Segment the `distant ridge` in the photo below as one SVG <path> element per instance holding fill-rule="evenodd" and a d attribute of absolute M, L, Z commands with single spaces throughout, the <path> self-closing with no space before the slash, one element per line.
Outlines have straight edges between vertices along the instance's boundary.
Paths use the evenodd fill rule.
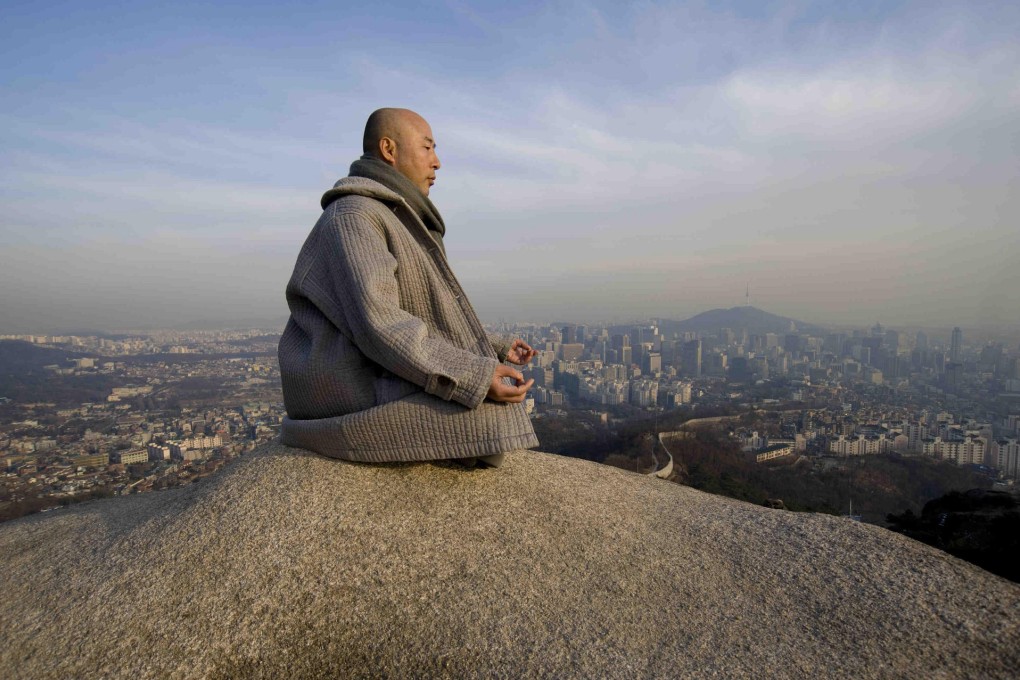
<path fill-rule="evenodd" d="M 713 334 L 724 328 L 729 328 L 735 331 L 745 330 L 751 334 L 775 333 L 780 335 L 793 332 L 816 334 L 824 334 L 828 332 L 825 328 L 790 318 L 770 313 L 752 306 L 739 306 L 726 309 L 715 309 L 703 312 L 682 321 L 662 320 L 659 325 L 660 332 L 667 335 L 674 333 L 693 332 L 701 334 Z"/>
<path fill-rule="evenodd" d="M 67 359 L 84 357 L 91 355 L 73 353 L 65 350 L 46 347 L 41 347 L 25 341 L 11 340 L 0 340 L 0 378 L 4 375 L 24 375 L 41 370 L 44 366 L 54 364 L 64 367 L 68 367 Z"/>

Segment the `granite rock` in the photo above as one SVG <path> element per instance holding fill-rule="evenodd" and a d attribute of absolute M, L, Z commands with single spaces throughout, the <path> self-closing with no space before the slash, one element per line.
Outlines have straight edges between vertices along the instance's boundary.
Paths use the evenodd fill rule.
<path fill-rule="evenodd" d="M 499 469 L 464 470 L 445 463 L 368 465 L 342 462 L 271 444 L 196 485 L 162 492 L 92 502 L 0 525 L 0 675 L 7 678 L 311 678 L 401 676 L 452 677 L 684 677 L 1009 678 L 1020 668 L 1020 587 L 957 559 L 886 530 L 843 518 L 762 508 L 594 463 L 534 452 L 514 452 Z"/>

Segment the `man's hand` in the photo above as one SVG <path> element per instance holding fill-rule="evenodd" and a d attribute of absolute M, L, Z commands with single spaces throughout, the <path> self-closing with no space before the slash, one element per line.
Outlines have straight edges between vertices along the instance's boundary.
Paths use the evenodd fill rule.
<path fill-rule="evenodd" d="M 487 394 L 487 398 L 499 402 L 520 403 L 524 401 L 527 392 L 534 383 L 533 379 L 524 382 L 523 376 L 519 371 L 500 363 L 495 369 L 490 387 Z M 508 385 L 503 382 L 503 377 L 511 377 L 516 385 Z"/>
<path fill-rule="evenodd" d="M 512 363 L 519 365 L 526 365 L 538 352 L 530 347 L 527 343 L 517 337 L 513 341 L 507 355 L 507 360 Z"/>

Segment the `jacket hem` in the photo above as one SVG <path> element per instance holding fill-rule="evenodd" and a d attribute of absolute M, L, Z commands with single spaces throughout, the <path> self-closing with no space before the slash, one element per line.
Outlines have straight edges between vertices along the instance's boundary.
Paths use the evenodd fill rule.
<path fill-rule="evenodd" d="M 356 462 L 380 463 L 387 462 L 422 462 L 445 459 L 493 455 L 515 450 L 528 449 L 538 446 L 539 442 L 534 434 L 511 435 L 494 439 L 484 439 L 465 442 L 451 442 L 439 450 L 433 445 L 417 447 L 408 446 L 371 450 L 359 449 L 355 450 L 301 441 L 301 436 L 288 436 L 288 432 L 282 431 L 279 441 L 285 445 L 308 450 L 327 457 Z"/>

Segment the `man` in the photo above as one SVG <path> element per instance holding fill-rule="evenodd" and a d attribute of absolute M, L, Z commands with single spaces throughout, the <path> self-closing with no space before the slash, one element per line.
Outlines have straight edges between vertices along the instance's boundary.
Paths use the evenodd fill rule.
<path fill-rule="evenodd" d="M 381 109 L 370 115 L 364 132 L 363 156 L 352 164 L 349 176 L 338 181 L 320 200 L 324 211 L 303 246 L 286 292 L 291 315 L 278 347 L 286 411 L 281 442 L 343 459 L 370 462 L 451 459 L 499 464 L 505 452 L 539 444 L 522 403 L 533 381 L 524 382 L 522 374 L 503 361 L 525 366 L 536 353 L 524 341 L 487 335 L 448 264 L 443 243 L 445 224 L 428 196 L 440 165 L 432 130 L 424 118 L 407 109 Z"/>

